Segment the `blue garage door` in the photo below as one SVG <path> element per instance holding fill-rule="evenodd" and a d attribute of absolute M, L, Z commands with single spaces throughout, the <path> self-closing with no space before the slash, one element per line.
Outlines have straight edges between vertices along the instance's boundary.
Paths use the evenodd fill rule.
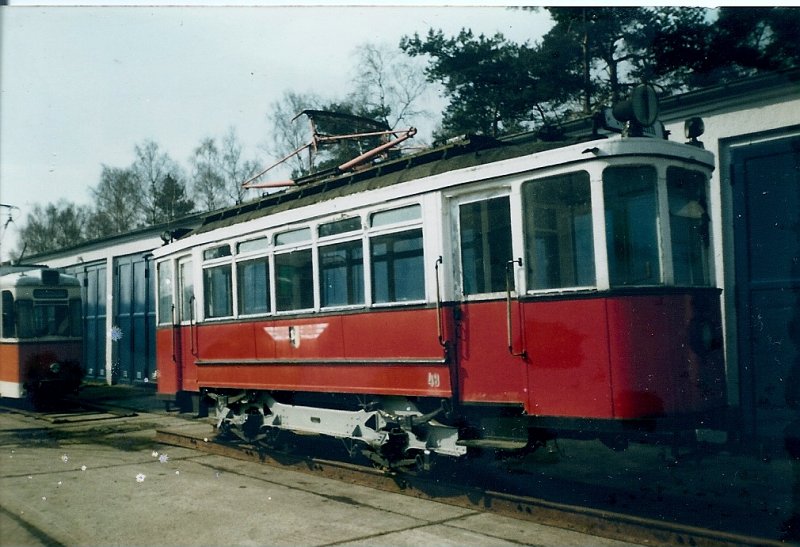
<path fill-rule="evenodd" d="M 153 280 L 150 275 L 150 263 L 140 255 L 134 255 L 114 259 L 115 306 L 113 343 L 115 381 L 123 383 L 150 383 L 155 367 L 155 312 Z"/>
<path fill-rule="evenodd" d="M 105 380 L 106 374 L 106 361 L 105 357 L 106 343 L 106 266 L 104 261 L 98 263 L 84 264 L 67 269 L 66 273 L 78 277 L 82 285 L 84 329 L 84 350 L 83 365 L 86 371 L 86 377 L 90 380 Z"/>
<path fill-rule="evenodd" d="M 738 318 L 738 339 L 742 418 L 745 433 L 763 437 L 779 437 L 792 415 L 791 398 L 800 396 L 796 391 L 800 382 L 800 136 L 732 149 L 736 291 Z"/>

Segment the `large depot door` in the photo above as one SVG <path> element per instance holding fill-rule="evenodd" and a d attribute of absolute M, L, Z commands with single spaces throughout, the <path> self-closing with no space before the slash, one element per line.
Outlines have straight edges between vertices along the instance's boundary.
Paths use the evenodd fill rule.
<path fill-rule="evenodd" d="M 737 330 L 741 392 L 742 423 L 745 434 L 770 437 L 780 436 L 792 413 L 787 399 L 800 396 L 800 304 L 800 136 L 731 148 L 733 184 L 736 292 L 738 321 Z"/>

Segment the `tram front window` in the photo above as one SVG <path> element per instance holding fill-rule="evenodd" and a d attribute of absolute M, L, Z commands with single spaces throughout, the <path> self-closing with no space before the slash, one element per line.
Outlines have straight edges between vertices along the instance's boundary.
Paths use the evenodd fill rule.
<path fill-rule="evenodd" d="M 661 283 L 661 272 L 658 242 L 658 214 L 656 194 L 656 170 L 648 166 L 623 166 L 606 168 L 603 175 L 603 188 L 605 208 L 606 234 L 610 286 L 653 285 Z"/>
<path fill-rule="evenodd" d="M 668 195 L 674 283 L 681 286 L 707 286 L 711 284 L 709 261 L 710 237 L 709 216 L 707 211 L 706 180 L 702 173 L 681 168 L 671 167 L 667 169 L 667 191 Z"/>
<path fill-rule="evenodd" d="M 18 338 L 35 338 L 49 336 L 80 336 L 80 320 L 76 321 L 75 304 L 70 305 L 66 302 L 50 303 L 35 303 L 30 300 L 20 299 L 17 303 Z M 80 318 L 80 312 L 77 312 L 77 318 Z M 76 301 L 79 308 L 81 301 Z"/>

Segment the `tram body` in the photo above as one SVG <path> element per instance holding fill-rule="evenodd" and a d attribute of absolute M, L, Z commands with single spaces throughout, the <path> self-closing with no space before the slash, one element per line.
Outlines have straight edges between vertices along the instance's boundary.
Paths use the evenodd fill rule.
<path fill-rule="evenodd" d="M 0 311 L 2 318 L 0 329 L 0 396 L 11 398 L 32 397 L 35 402 L 43 402 L 77 390 L 83 380 L 82 357 L 82 312 L 81 287 L 78 279 L 47 268 L 33 268 L 0 275 Z"/>
<path fill-rule="evenodd" d="M 654 138 L 617 136 L 573 144 L 523 143 L 486 148 L 466 143 L 420 157 L 305 184 L 208 218 L 196 232 L 157 250 L 159 326 L 157 330 L 158 391 L 170 399 L 202 394 L 216 401 L 220 425 L 250 426 L 250 434 L 280 428 L 359 440 L 401 431 L 401 446 L 459 456 L 467 446 L 519 447 L 553 435 L 602 436 L 625 430 L 713 427 L 712 419 L 726 406 L 719 289 L 715 287 L 708 187 L 714 156 L 701 148 Z"/>

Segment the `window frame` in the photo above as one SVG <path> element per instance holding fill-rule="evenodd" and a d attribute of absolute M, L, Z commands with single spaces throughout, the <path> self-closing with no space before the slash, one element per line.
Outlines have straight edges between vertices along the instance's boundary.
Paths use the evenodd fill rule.
<path fill-rule="evenodd" d="M 317 271 L 316 258 L 314 250 L 315 244 L 315 232 L 310 225 L 304 224 L 274 232 L 271 237 L 272 246 L 271 259 L 271 279 L 273 303 L 273 310 L 276 315 L 288 315 L 302 313 L 310 313 L 319 309 L 318 287 L 315 278 L 315 272 Z M 309 251 L 311 262 L 311 270 L 310 275 L 312 294 L 310 306 L 287 309 L 281 309 L 280 304 L 281 295 L 279 294 L 280 286 L 279 274 L 278 270 L 280 257 L 303 251 Z M 308 231 L 308 239 L 278 243 L 278 238 L 282 235 L 292 233 L 298 233 Z"/>
<path fill-rule="evenodd" d="M 365 282 L 365 305 L 372 308 L 381 308 L 419 305 L 428 301 L 428 282 L 426 268 L 427 260 L 425 214 L 424 204 L 419 200 L 413 200 L 397 203 L 397 202 L 374 208 L 367 211 L 365 216 L 364 247 L 363 253 L 365 264 L 364 278 Z M 376 302 L 374 283 L 374 270 L 372 256 L 373 239 L 418 229 L 421 231 L 422 247 L 422 282 L 423 294 L 420 299 L 408 300 L 397 300 L 382 302 Z M 373 219 L 377 215 L 416 207 L 419 211 L 419 216 L 415 218 L 408 218 L 375 226 L 373 226 Z"/>
<path fill-rule="evenodd" d="M 232 244 L 234 249 L 233 274 L 235 310 L 235 317 L 260 317 L 272 315 L 275 310 L 274 290 L 272 280 L 273 265 L 272 258 L 272 240 L 270 235 L 264 233 L 255 235 L 251 234 L 247 237 L 236 241 Z M 243 312 L 242 300 L 243 296 L 240 276 L 242 265 L 264 259 L 267 269 L 267 282 L 266 286 L 267 308 L 266 312 L 247 313 Z M 263 240 L 264 247 L 241 251 L 241 245 Z"/>
<path fill-rule="evenodd" d="M 598 250 L 601 243 L 597 228 L 598 220 L 604 227 L 604 219 L 597 212 L 603 210 L 602 201 L 598 203 L 594 172 L 590 169 L 585 167 L 577 169 L 573 168 L 532 178 L 526 178 L 520 185 L 520 192 L 522 219 L 523 245 L 523 255 L 526 263 L 524 268 L 526 284 L 526 294 L 535 295 L 597 291 L 600 286 L 603 273 L 601 266 L 602 256 Z M 530 238 L 534 236 L 530 232 L 530 223 L 528 205 L 527 188 L 538 182 L 579 175 L 585 173 L 588 184 L 589 213 L 590 217 L 589 227 L 591 231 L 590 243 L 592 252 L 591 261 L 595 281 L 591 284 L 580 284 L 558 287 L 534 288 L 534 278 L 531 271 L 531 247 Z M 599 189 L 602 195 L 602 184 Z"/>

